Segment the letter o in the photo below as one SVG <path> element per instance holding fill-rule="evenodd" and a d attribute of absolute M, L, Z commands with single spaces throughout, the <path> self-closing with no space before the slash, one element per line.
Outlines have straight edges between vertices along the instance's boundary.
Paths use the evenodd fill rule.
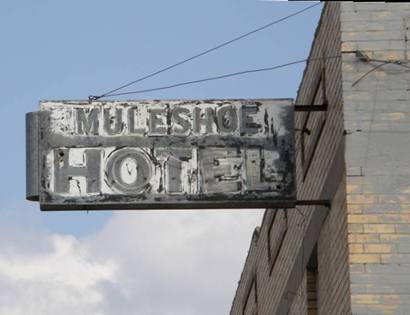
<path fill-rule="evenodd" d="M 114 152 L 109 156 L 106 168 L 106 174 L 109 184 L 113 189 L 126 194 L 138 194 L 144 192 L 147 188 L 147 184 L 149 183 L 152 176 L 152 165 L 149 158 L 146 153 L 138 149 L 123 148 Z M 132 159 L 136 163 L 137 175 L 134 181 L 130 183 L 124 182 L 121 172 L 122 164 L 127 159 Z"/>
<path fill-rule="evenodd" d="M 223 132 L 232 132 L 236 130 L 237 128 L 238 123 L 238 119 L 236 109 L 231 106 L 227 106 L 219 109 L 217 113 L 218 128 Z"/>

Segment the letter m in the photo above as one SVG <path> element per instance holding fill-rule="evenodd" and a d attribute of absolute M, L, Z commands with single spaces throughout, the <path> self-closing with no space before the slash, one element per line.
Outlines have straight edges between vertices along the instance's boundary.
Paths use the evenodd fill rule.
<path fill-rule="evenodd" d="M 77 130 L 78 134 L 89 134 L 98 135 L 99 125 L 99 121 L 98 119 L 99 109 L 95 108 L 91 109 L 88 114 L 82 108 L 78 108 L 77 110 L 76 108 L 77 120 Z"/>

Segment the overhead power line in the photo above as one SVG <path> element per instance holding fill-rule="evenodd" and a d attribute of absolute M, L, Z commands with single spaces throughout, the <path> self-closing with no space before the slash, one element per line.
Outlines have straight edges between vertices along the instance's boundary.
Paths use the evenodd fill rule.
<path fill-rule="evenodd" d="M 134 94 L 138 94 L 156 91 L 169 89 L 178 87 L 183 86 L 195 84 L 232 77 L 254 73 L 269 71 L 271 71 L 306 62 L 328 59 L 340 58 L 340 55 L 336 56 L 332 56 L 315 58 L 303 59 L 283 64 L 270 67 L 255 69 L 247 70 L 226 74 L 215 76 L 194 80 L 182 82 L 164 86 L 152 88 L 133 91 L 128 92 L 112 93 L 105 97 L 121 96 Z"/>
<path fill-rule="evenodd" d="M 113 94 L 116 92 L 139 82 L 140 82 L 181 65 L 205 55 L 212 52 L 229 45 L 233 43 L 249 36 L 257 32 L 261 31 L 270 27 L 276 24 L 280 23 L 311 9 L 319 5 L 320 2 L 310 6 L 274 21 L 271 22 L 255 29 L 218 45 L 209 49 L 173 64 L 156 71 L 149 74 L 136 79 L 117 88 L 113 89 L 98 96 L 90 95 L 88 100 L 96 100 L 105 97 L 119 95 L 117 94 Z M 125 94 L 120 94 L 121 95 Z"/>

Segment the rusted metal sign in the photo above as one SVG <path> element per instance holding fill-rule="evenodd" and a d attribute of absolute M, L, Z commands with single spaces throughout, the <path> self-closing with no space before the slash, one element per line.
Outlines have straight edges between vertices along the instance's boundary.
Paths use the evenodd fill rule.
<path fill-rule="evenodd" d="M 141 101 L 85 102 L 53 101 L 41 102 L 40 111 L 27 114 L 27 200 L 39 200 L 42 210 L 93 209 L 209 208 L 293 207 L 296 198 L 295 177 L 293 119 L 293 104 L 288 98 L 267 100 L 169 101 Z"/>

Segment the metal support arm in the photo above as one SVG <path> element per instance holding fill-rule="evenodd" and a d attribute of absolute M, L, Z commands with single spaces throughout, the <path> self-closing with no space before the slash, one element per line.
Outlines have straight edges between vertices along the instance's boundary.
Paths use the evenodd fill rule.
<path fill-rule="evenodd" d="M 328 104 L 324 103 L 326 104 L 316 105 L 294 105 L 294 111 L 297 112 L 302 112 L 321 111 L 327 111 L 328 109 Z"/>
<path fill-rule="evenodd" d="M 297 200 L 295 204 L 297 205 L 295 206 L 322 206 L 326 207 L 330 209 L 331 208 L 331 204 L 330 200 Z"/>

